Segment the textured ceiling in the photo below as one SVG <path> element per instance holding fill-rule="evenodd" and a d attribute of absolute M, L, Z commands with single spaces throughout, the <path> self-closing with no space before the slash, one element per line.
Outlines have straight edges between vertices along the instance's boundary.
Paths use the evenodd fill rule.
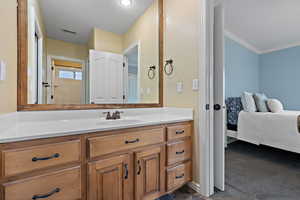
<path fill-rule="evenodd" d="M 256 48 L 259 51 L 264 52 L 285 47 L 292 46 L 296 44 L 300 44 L 300 28 L 299 24 L 300 16 L 300 0 L 225 0 L 225 29 Z"/>
<path fill-rule="evenodd" d="M 133 2 L 132 6 L 128 8 L 125 7 L 120 4 L 120 0 L 40 0 L 41 7 L 47 34 L 48 37 L 55 39 L 62 40 L 67 42 L 83 44 L 87 42 L 93 27 L 96 27 L 108 31 L 120 34 L 126 32 L 130 27 L 144 12 L 153 2 L 155 0 L 132 0 Z M 77 34 L 75 35 L 61 31 L 62 28 L 76 32 Z"/>

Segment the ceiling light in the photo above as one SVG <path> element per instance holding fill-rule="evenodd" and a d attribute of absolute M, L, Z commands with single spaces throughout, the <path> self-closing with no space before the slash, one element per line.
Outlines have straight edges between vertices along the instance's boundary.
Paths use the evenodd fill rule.
<path fill-rule="evenodd" d="M 121 5 L 125 6 L 126 7 L 130 7 L 132 2 L 130 1 L 132 0 L 121 0 Z"/>

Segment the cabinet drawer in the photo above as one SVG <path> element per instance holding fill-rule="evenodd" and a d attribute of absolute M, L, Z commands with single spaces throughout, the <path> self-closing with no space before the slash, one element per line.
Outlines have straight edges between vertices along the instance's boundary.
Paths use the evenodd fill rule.
<path fill-rule="evenodd" d="M 33 177 L 12 182 L 7 183 L 3 185 L 4 196 L 4 200 L 38 200 L 47 198 L 53 200 L 76 200 L 81 199 L 81 174 L 80 167 L 74 167 L 74 168 L 62 170 L 54 172 L 44 175 Z"/>
<path fill-rule="evenodd" d="M 171 140 L 175 139 L 182 138 L 186 137 L 191 136 L 191 124 L 177 124 L 179 125 L 175 125 L 167 127 L 167 137 L 168 141 Z"/>
<path fill-rule="evenodd" d="M 192 144 L 190 139 L 188 139 L 186 140 L 176 141 L 176 142 L 168 144 L 167 147 L 167 163 L 168 165 L 175 164 L 175 163 L 189 159 L 191 159 Z"/>
<path fill-rule="evenodd" d="M 177 166 L 173 168 L 168 169 L 167 172 L 167 190 L 169 191 L 176 188 L 181 186 L 187 182 L 192 180 L 191 174 L 192 175 L 191 161 L 190 161 L 183 164 Z"/>
<path fill-rule="evenodd" d="M 158 128 L 156 129 L 152 129 L 139 131 L 135 131 L 127 133 L 126 132 L 116 135 L 103 136 L 91 138 L 88 139 L 89 145 L 89 154 L 90 158 L 95 158 L 95 157 L 114 152 L 125 150 L 142 146 L 147 145 L 155 144 L 159 143 L 164 142 L 164 129 L 162 128 Z"/>
<path fill-rule="evenodd" d="M 74 140 L 70 141 L 58 143 L 42 145 L 25 148 L 16 149 L 10 150 L 6 150 L 2 151 L 2 155 L 3 175 L 5 176 L 9 176 L 45 168 L 52 166 L 59 165 L 72 162 L 80 161 L 80 140 Z"/>

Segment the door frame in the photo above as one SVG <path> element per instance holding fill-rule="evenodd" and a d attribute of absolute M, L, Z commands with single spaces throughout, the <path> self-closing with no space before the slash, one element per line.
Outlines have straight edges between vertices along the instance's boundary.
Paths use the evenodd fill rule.
<path fill-rule="evenodd" d="M 47 58 L 47 82 L 50 83 L 51 87 L 47 90 L 47 104 L 54 104 L 53 99 L 51 99 L 51 95 L 52 95 L 54 91 L 53 88 L 53 78 L 55 75 L 53 74 L 52 67 L 52 60 L 56 59 L 58 60 L 62 60 L 74 62 L 78 62 L 78 63 L 82 64 L 82 79 L 83 77 L 82 84 L 82 94 L 86 96 L 82 97 L 84 100 L 85 102 L 87 98 L 86 95 L 86 75 L 85 75 L 87 71 L 86 66 L 86 61 L 84 60 L 72 58 L 64 57 L 65 56 L 48 55 Z M 85 103 L 87 103 L 86 101 Z"/>
<path fill-rule="evenodd" d="M 44 97 L 43 87 L 42 83 L 44 78 L 43 66 L 44 44 L 43 46 L 44 42 L 43 32 L 37 17 L 36 11 L 33 6 L 31 3 L 28 7 L 28 16 L 33 19 L 32 20 L 29 24 L 28 26 L 30 26 L 32 30 L 31 30 L 29 34 L 33 34 L 38 36 L 37 41 L 37 46 L 33 43 L 31 44 L 33 49 L 29 50 L 35 53 L 36 55 L 35 59 L 37 59 L 36 68 L 36 88 L 36 97 L 35 95 L 36 101 L 35 103 L 41 104 L 45 102 L 43 102 L 43 95 Z M 30 40 L 29 42 L 34 42 Z"/>
<path fill-rule="evenodd" d="M 38 70 L 37 72 L 38 92 L 38 99 L 37 97 L 38 104 L 42 104 L 44 103 L 43 98 L 44 96 L 43 85 L 42 83 L 44 79 L 44 75 L 43 62 L 44 48 L 44 44 L 43 46 L 44 40 L 42 30 L 39 23 L 38 22 L 37 18 L 35 16 L 35 31 L 38 36 L 38 50 L 37 57 L 38 61 L 37 66 Z"/>
<path fill-rule="evenodd" d="M 200 91 L 206 91 L 199 94 L 199 123 L 202 126 L 199 126 L 200 144 L 200 185 L 199 192 L 204 196 L 211 196 L 214 192 L 214 146 L 213 121 L 213 79 L 214 59 L 213 50 L 214 34 L 213 30 L 214 20 L 214 7 L 218 5 L 225 0 L 199 0 L 200 11 L 199 42 L 200 51 L 199 58 L 199 71 Z"/>
<path fill-rule="evenodd" d="M 125 54 L 129 52 L 129 51 L 137 46 L 138 48 L 138 58 L 137 75 L 137 94 L 139 102 L 140 102 L 141 97 L 140 90 L 140 82 L 141 72 L 140 68 L 141 62 L 141 41 L 139 40 L 137 41 L 132 43 L 128 48 L 123 51 L 123 54 L 124 58 L 126 57 Z M 125 96 L 125 100 L 127 104 L 127 99 L 128 93 L 127 95 L 128 90 L 128 75 L 127 77 L 125 73 L 126 71 L 128 74 L 128 60 L 129 59 L 124 59 L 126 68 L 127 68 L 125 71 L 124 69 L 124 83 L 126 82 L 127 84 L 125 84 L 123 85 L 127 88 L 124 89 Z"/>

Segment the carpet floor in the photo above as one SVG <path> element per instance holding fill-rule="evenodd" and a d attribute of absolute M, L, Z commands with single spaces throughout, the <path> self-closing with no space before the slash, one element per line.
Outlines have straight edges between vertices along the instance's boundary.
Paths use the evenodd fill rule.
<path fill-rule="evenodd" d="M 296 200 L 300 199 L 300 154 L 297 154 L 265 146 L 258 146 L 243 142 L 237 141 L 238 142 L 231 143 L 226 150 L 226 165 L 225 169 L 226 173 L 226 192 L 218 192 L 211 198 L 215 200 Z"/>
<path fill-rule="evenodd" d="M 300 200 L 300 154 L 288 152 L 277 149 L 264 146 L 258 146 L 239 141 L 237 141 L 229 145 L 226 151 L 226 192 L 218 192 L 208 200 Z M 186 187 L 183 188 L 175 192 L 175 200 L 206 200 Z"/>

